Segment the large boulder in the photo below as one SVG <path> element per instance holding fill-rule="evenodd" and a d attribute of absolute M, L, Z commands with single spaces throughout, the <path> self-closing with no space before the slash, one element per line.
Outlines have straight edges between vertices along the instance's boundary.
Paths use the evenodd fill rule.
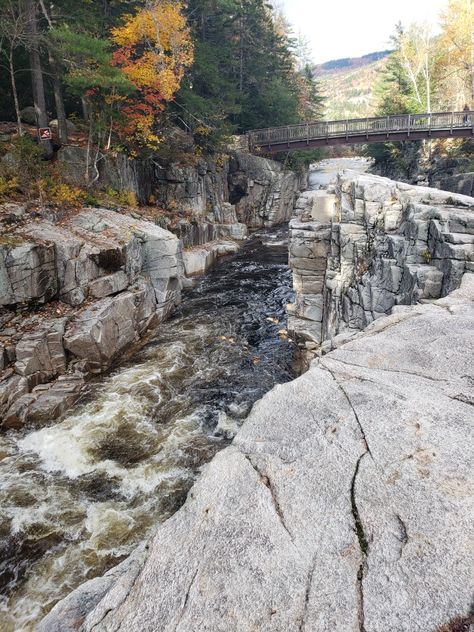
<path fill-rule="evenodd" d="M 153 288 L 139 288 L 136 292 L 130 291 L 124 292 L 115 297 L 105 298 L 96 302 L 84 309 L 71 321 L 64 335 L 64 348 L 77 359 L 82 360 L 87 370 L 93 373 L 100 373 L 107 369 L 117 357 L 139 339 L 143 325 L 137 318 L 138 314 L 137 308 L 146 297 L 146 292 L 150 293 L 155 308 Z"/>
<path fill-rule="evenodd" d="M 57 294 L 58 286 L 55 262 L 55 251 L 54 244 L 46 242 L 34 243 L 20 238 L 2 243 L 0 237 L 0 306 L 13 305 L 32 302 L 45 303 L 52 299 Z"/>
<path fill-rule="evenodd" d="M 15 372 L 25 377 L 31 382 L 41 383 L 52 379 L 65 372 L 67 368 L 67 364 L 63 342 L 66 319 L 59 319 L 42 321 L 37 329 L 32 332 L 28 332 L 23 335 L 16 347 L 16 355 Z"/>
<path fill-rule="evenodd" d="M 31 299 L 44 292 L 43 302 L 50 296 L 53 288 L 60 300 L 73 306 L 81 305 L 88 297 L 101 298 L 119 293 L 142 277 L 150 278 L 155 290 L 158 307 L 166 312 L 180 301 L 181 278 L 183 274 L 182 245 L 176 236 L 152 223 L 105 209 L 85 209 L 60 226 L 45 221 L 26 224 L 21 230 L 28 242 L 14 249 L 5 247 L 4 267 L 12 270 L 8 279 L 5 274 L 3 304 L 11 304 L 20 290 Z M 25 261 L 22 269 L 34 264 L 29 262 L 35 252 L 41 253 L 45 262 L 42 267 L 33 268 L 34 276 L 28 286 L 23 287 L 18 279 L 19 291 L 7 291 L 15 282 L 18 260 L 22 256 Z M 43 284 L 38 290 L 34 286 L 34 282 L 37 277 Z M 0 284 L 2 284 L 2 262 L 0 249 Z M 52 276 L 51 281 L 47 275 L 48 270 Z"/>
<path fill-rule="evenodd" d="M 439 629 L 469 629 L 472 592 L 472 563 L 467 551 L 474 536 L 471 496 L 474 467 L 474 453 L 471 435 L 474 374 L 473 360 L 474 276 L 467 274 L 459 291 L 430 305 L 399 307 L 396 314 L 373 323 L 368 329 L 314 364 L 308 373 L 292 383 L 277 387 L 256 405 L 231 447 L 220 453 L 204 471 L 181 510 L 159 527 L 149 547 L 99 580 L 88 582 L 53 609 L 38 627 L 38 632 L 109 632 L 120 628 L 129 632 L 160 630 L 229 632 L 283 632 L 340 630 L 346 632 L 433 632 Z M 456 619 L 462 627 L 447 626 Z"/>
<path fill-rule="evenodd" d="M 76 125 L 71 121 L 70 120 L 66 120 L 66 126 L 68 134 L 73 134 L 78 131 L 78 129 Z M 56 129 L 59 127 L 59 123 L 57 119 L 54 119 L 49 122 L 49 126 L 54 129 Z"/>
<path fill-rule="evenodd" d="M 39 424 L 47 424 L 61 416 L 77 401 L 80 396 L 85 383 L 83 375 L 78 373 L 60 376 L 56 381 L 36 386 L 29 394 L 26 378 L 21 378 L 19 383 L 15 375 L 6 386 L 14 396 L 5 403 L 4 413 L 0 418 L 4 428 L 20 428 L 29 423 Z M 0 408 L 2 404 L 1 397 L 2 390 L 0 381 Z"/>

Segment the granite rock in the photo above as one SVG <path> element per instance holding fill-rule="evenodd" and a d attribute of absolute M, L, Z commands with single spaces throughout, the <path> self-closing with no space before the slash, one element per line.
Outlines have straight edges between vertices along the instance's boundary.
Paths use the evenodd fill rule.
<path fill-rule="evenodd" d="M 468 551 L 473 532 L 471 495 L 474 467 L 473 443 L 469 439 L 474 397 L 473 330 L 474 275 L 466 274 L 459 291 L 427 305 L 405 306 L 392 315 L 378 320 L 343 345 L 315 362 L 305 375 L 291 383 L 277 387 L 256 404 L 233 443 L 206 467 L 182 509 L 158 528 L 147 552 L 102 579 L 89 581 L 56 606 L 38 627 L 38 631 L 111 632 L 119 628 L 132 632 L 162 631 L 283 632 L 342 630 L 349 632 L 433 632 L 458 616 L 469 622 L 472 572 Z"/>

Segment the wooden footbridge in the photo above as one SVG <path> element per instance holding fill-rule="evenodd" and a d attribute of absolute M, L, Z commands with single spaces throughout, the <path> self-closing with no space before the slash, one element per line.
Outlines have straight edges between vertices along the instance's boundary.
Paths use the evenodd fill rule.
<path fill-rule="evenodd" d="M 324 122 L 320 121 L 267 129 L 255 130 L 248 133 L 250 152 L 272 153 L 285 152 L 289 150 L 301 150 L 325 146 L 408 141 L 435 138 L 464 138 L 474 136 L 474 111 L 466 111 L 459 112 L 414 114 L 404 115 L 394 115 L 382 117 Z"/>

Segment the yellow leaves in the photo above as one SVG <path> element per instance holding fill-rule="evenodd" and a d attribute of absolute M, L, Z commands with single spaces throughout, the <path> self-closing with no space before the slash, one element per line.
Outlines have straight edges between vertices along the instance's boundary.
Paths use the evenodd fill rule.
<path fill-rule="evenodd" d="M 442 16 L 442 32 L 439 38 L 439 43 L 441 55 L 441 70 L 440 93 L 443 106 L 455 109 L 461 109 L 465 103 L 474 103 L 474 3 L 470 0 L 450 0 L 447 7 Z"/>
<path fill-rule="evenodd" d="M 85 198 L 85 191 L 78 187 L 71 186 L 63 182 L 56 177 L 45 177 L 38 180 L 36 184 L 40 197 L 55 205 L 64 205 L 67 207 L 81 207 Z"/>
<path fill-rule="evenodd" d="M 151 9 L 146 8 L 133 15 L 126 16 L 124 26 L 113 29 L 112 33 L 116 43 L 121 46 L 135 45 L 137 41 L 145 41 L 152 42 L 166 51 L 170 51 L 184 40 L 189 35 L 185 17 L 183 13 L 183 3 L 169 0 L 158 0 L 152 3 Z"/>
<path fill-rule="evenodd" d="M 193 47 L 189 29 L 182 11 L 184 6 L 180 3 L 167 0 L 156 0 L 150 8 L 143 9 L 136 14 L 127 16 L 122 26 L 112 30 L 113 41 L 121 48 L 116 55 L 116 60 L 132 83 L 138 88 L 151 88 L 159 90 L 161 98 L 166 101 L 171 100 L 179 87 L 186 68 L 193 63 Z"/>
<path fill-rule="evenodd" d="M 164 109 L 163 103 L 172 100 L 177 92 L 186 69 L 193 63 L 193 48 L 190 31 L 183 13 L 183 3 L 169 0 L 155 0 L 146 3 L 146 7 L 135 14 L 126 16 L 122 25 L 112 31 L 113 41 L 118 47 L 113 56 L 114 65 L 118 66 L 137 91 L 122 105 L 121 112 L 126 122 L 122 127 L 122 133 L 139 144 L 156 150 L 161 140 L 154 132 L 156 118 Z"/>
<path fill-rule="evenodd" d="M 13 194 L 19 186 L 19 182 L 18 178 L 14 178 L 8 179 L 0 175 L 0 199 L 7 198 Z"/>

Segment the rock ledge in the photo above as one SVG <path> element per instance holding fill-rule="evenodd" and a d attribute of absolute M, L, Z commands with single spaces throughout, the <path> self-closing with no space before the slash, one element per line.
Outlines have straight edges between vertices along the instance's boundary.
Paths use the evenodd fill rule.
<path fill-rule="evenodd" d="M 472 519 L 473 443 L 469 439 L 474 399 L 473 332 L 474 275 L 466 272 L 460 289 L 430 304 L 396 308 L 394 315 L 379 319 L 345 345 L 314 362 L 309 372 L 294 382 L 275 389 L 257 404 L 232 446 L 218 455 L 205 469 L 183 508 L 159 528 L 147 551 L 143 549 L 102 578 L 90 581 L 57 605 L 38 627 L 39 632 L 111 632 L 120 629 L 129 632 L 230 632 L 329 632 L 434 632 L 459 616 L 468 627 L 472 592 L 472 568 L 468 553 L 474 532 Z"/>

